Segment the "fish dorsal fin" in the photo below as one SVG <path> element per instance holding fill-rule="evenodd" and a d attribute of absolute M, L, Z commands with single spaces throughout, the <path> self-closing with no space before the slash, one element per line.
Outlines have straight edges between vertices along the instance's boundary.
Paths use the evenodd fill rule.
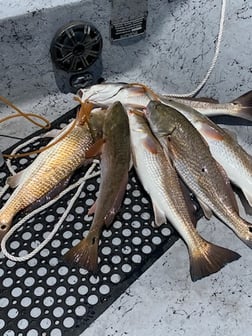
<path fill-rule="evenodd" d="M 252 107 L 252 90 L 250 91 L 249 91 L 241 96 L 232 101 L 231 102 L 231 103 L 236 104 L 242 105 L 244 107 Z"/>
<path fill-rule="evenodd" d="M 156 226 L 158 227 L 165 223 L 167 223 L 166 217 L 163 211 L 159 208 L 157 204 L 153 203 L 152 202 L 154 214 L 155 227 Z"/>
<path fill-rule="evenodd" d="M 225 139 L 224 138 L 222 134 L 214 127 L 206 122 L 198 121 L 197 123 L 199 126 L 199 130 L 202 135 L 207 138 L 221 141 Z"/>
<path fill-rule="evenodd" d="M 9 176 L 7 179 L 7 184 L 12 188 L 16 188 L 21 182 L 23 176 L 26 170 L 25 168 L 24 170 L 23 170 L 12 176 Z"/>

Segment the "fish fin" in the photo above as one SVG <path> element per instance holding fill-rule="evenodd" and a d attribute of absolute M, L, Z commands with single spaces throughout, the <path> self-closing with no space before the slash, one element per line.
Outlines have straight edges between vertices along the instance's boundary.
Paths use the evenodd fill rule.
<path fill-rule="evenodd" d="M 115 216 L 118 212 L 121 206 L 125 193 L 128 181 L 128 171 L 127 171 L 122 178 L 121 183 L 119 187 L 115 198 L 112 206 L 110 210 L 106 215 L 104 219 L 104 223 L 107 228 L 109 228 L 109 227 L 113 221 Z"/>
<path fill-rule="evenodd" d="M 189 98 L 189 100 L 208 103 L 214 104 L 218 104 L 219 102 L 219 100 L 213 98 L 207 97 L 200 97 L 196 98 Z M 186 99 L 188 99 L 187 97 Z"/>
<path fill-rule="evenodd" d="M 209 220 L 212 216 L 213 214 L 211 208 L 205 203 L 201 200 L 197 198 L 198 201 L 201 207 L 205 217 Z"/>
<path fill-rule="evenodd" d="M 198 210 L 198 206 L 195 205 L 195 201 L 193 201 L 190 195 L 191 195 L 190 189 L 187 186 L 183 180 L 179 178 L 179 182 L 181 186 L 182 194 L 183 192 L 184 197 L 191 220 L 194 225 L 195 228 L 197 224 L 196 211 Z"/>
<path fill-rule="evenodd" d="M 231 104 L 236 105 L 238 105 L 238 110 L 235 114 L 236 116 L 252 121 L 252 90 L 248 92 L 232 101 Z"/>
<path fill-rule="evenodd" d="M 97 273 L 98 263 L 98 250 L 99 238 L 99 234 L 90 231 L 87 237 L 83 239 L 75 246 L 70 249 L 63 257 L 64 260 L 71 265 L 76 265 L 80 267 L 84 267 L 87 270 L 93 273 Z"/>
<path fill-rule="evenodd" d="M 25 169 L 21 171 L 20 171 L 16 174 L 12 176 L 9 176 L 6 181 L 8 185 L 12 188 L 16 188 L 20 183 L 24 173 L 25 173 L 26 169 Z"/>
<path fill-rule="evenodd" d="M 203 122 L 199 121 L 201 122 L 196 122 L 200 124 L 200 133 L 201 133 L 206 137 L 212 139 L 221 141 L 224 140 L 224 136 L 216 129 L 207 123 L 205 122 Z"/>
<path fill-rule="evenodd" d="M 151 153 L 153 154 L 157 154 L 158 152 L 158 148 L 157 143 L 152 137 L 148 136 L 147 135 L 143 141 L 143 144 L 146 149 Z"/>
<path fill-rule="evenodd" d="M 222 166 L 217 162 L 216 162 L 222 175 L 226 185 L 227 189 L 226 189 L 228 193 L 230 199 L 232 203 L 232 205 L 236 212 L 239 213 L 239 209 L 237 201 L 229 179 L 226 172 Z"/>
<path fill-rule="evenodd" d="M 200 248 L 191 250 L 189 248 L 190 264 L 190 272 L 192 281 L 196 281 L 217 272 L 227 264 L 234 261 L 239 259 L 240 255 L 234 251 L 212 244 L 203 239 L 203 243 Z"/>
<path fill-rule="evenodd" d="M 93 215 L 95 213 L 97 205 L 97 201 L 95 201 L 88 211 L 88 216 Z"/>
<path fill-rule="evenodd" d="M 98 140 L 86 151 L 85 156 L 86 158 L 90 158 L 98 156 L 102 153 L 102 149 L 105 142 L 105 139 L 100 139 Z"/>
<path fill-rule="evenodd" d="M 250 206 L 251 208 L 252 206 L 252 192 L 251 191 L 249 192 L 246 190 L 242 189 L 242 191 L 247 201 Z"/>
<path fill-rule="evenodd" d="M 167 223 L 166 217 L 164 213 L 157 205 L 158 204 L 152 203 L 153 207 L 154 214 L 154 218 L 155 226 L 158 227 L 165 223 Z"/>
<path fill-rule="evenodd" d="M 71 176 L 69 176 L 61 181 L 52 189 L 47 193 L 40 198 L 36 200 L 25 208 L 24 211 L 25 213 L 29 213 L 35 209 L 47 203 L 52 199 L 59 195 L 62 191 L 66 189 L 66 188 L 69 183 Z"/>

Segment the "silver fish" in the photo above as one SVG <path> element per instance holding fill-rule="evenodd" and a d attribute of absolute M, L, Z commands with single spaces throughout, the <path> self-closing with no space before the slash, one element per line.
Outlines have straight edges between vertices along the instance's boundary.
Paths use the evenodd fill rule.
<path fill-rule="evenodd" d="M 167 218 L 180 234 L 186 243 L 188 248 L 190 260 L 190 272 L 192 280 L 195 281 L 218 271 L 228 263 L 238 259 L 240 256 L 235 252 L 213 244 L 202 238 L 195 229 L 196 224 L 196 220 L 188 207 L 186 199 L 178 176 L 169 159 L 166 158 L 161 146 L 152 133 L 145 118 L 129 112 L 129 117 L 131 140 L 131 145 L 133 156 L 133 160 L 136 171 L 144 188 L 150 196 L 152 201 L 155 217 L 155 222 L 158 226 L 165 222 Z"/>

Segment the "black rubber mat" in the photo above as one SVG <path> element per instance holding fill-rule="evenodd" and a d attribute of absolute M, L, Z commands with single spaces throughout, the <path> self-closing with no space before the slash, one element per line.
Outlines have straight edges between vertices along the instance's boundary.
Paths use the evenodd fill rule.
<path fill-rule="evenodd" d="M 153 214 L 149 198 L 143 190 L 133 170 L 131 170 L 124 203 L 111 228 L 103 231 L 99 252 L 100 259 L 98 272 L 96 277 L 83 269 L 69 267 L 62 259 L 62 255 L 85 235 L 92 221 L 92 217 L 87 215 L 87 210 L 95 199 L 99 184 L 99 176 L 87 181 L 78 199 L 58 232 L 48 245 L 34 257 L 26 262 L 15 262 L 8 260 L 0 252 L 0 334 L 6 336 L 22 335 L 31 336 L 49 335 L 54 336 L 80 335 L 95 319 L 121 295 L 132 282 L 136 279 L 176 241 L 178 237 L 169 225 L 163 225 L 155 230 L 151 225 Z M 9 252 L 19 256 L 23 255 L 35 248 L 48 234 L 52 229 L 66 208 L 68 200 L 76 193 L 74 189 L 48 209 L 43 211 L 31 219 L 10 238 L 7 245 Z M 75 109 L 53 122 L 53 128 L 63 127 L 76 113 Z M 31 158 L 20 158 L 12 161 L 17 171 L 22 170 L 31 163 Z M 45 139 L 37 140 L 25 147 L 21 151 L 29 151 L 37 148 L 45 144 Z M 3 186 L 6 178 L 10 173 L 5 165 L 0 172 L 1 187 Z M 77 170 L 71 181 L 76 181 L 79 177 L 84 175 L 87 168 Z M 0 208 L 9 196 L 8 191 L 0 202 Z M 15 220 L 16 223 L 23 215 L 19 215 Z M 36 131 L 29 139 L 40 133 Z"/>

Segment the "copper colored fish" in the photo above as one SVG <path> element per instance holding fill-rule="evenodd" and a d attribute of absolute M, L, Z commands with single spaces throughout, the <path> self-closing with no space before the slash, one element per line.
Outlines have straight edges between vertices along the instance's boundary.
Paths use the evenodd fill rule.
<path fill-rule="evenodd" d="M 49 193 L 53 194 L 57 194 L 56 188 L 61 189 L 65 182 L 67 182 L 72 173 L 86 161 L 86 152 L 91 148 L 94 143 L 93 135 L 99 135 L 100 130 L 97 129 L 97 124 L 99 128 L 101 118 L 104 118 L 104 112 L 91 114 L 91 124 L 93 123 L 95 129 L 92 136 L 89 126 L 85 123 L 83 125 L 83 115 L 78 113 L 76 124 L 72 131 L 68 134 L 60 141 L 53 146 L 42 152 L 36 158 L 26 169 L 7 179 L 7 183 L 13 188 L 16 188 L 8 200 L 0 210 L 0 242 L 12 224 L 13 217 L 20 211 L 34 203 L 38 202 L 43 203 L 43 199 L 47 197 Z M 66 132 L 71 125 L 57 132 L 59 133 L 50 143 L 54 142 Z"/>

